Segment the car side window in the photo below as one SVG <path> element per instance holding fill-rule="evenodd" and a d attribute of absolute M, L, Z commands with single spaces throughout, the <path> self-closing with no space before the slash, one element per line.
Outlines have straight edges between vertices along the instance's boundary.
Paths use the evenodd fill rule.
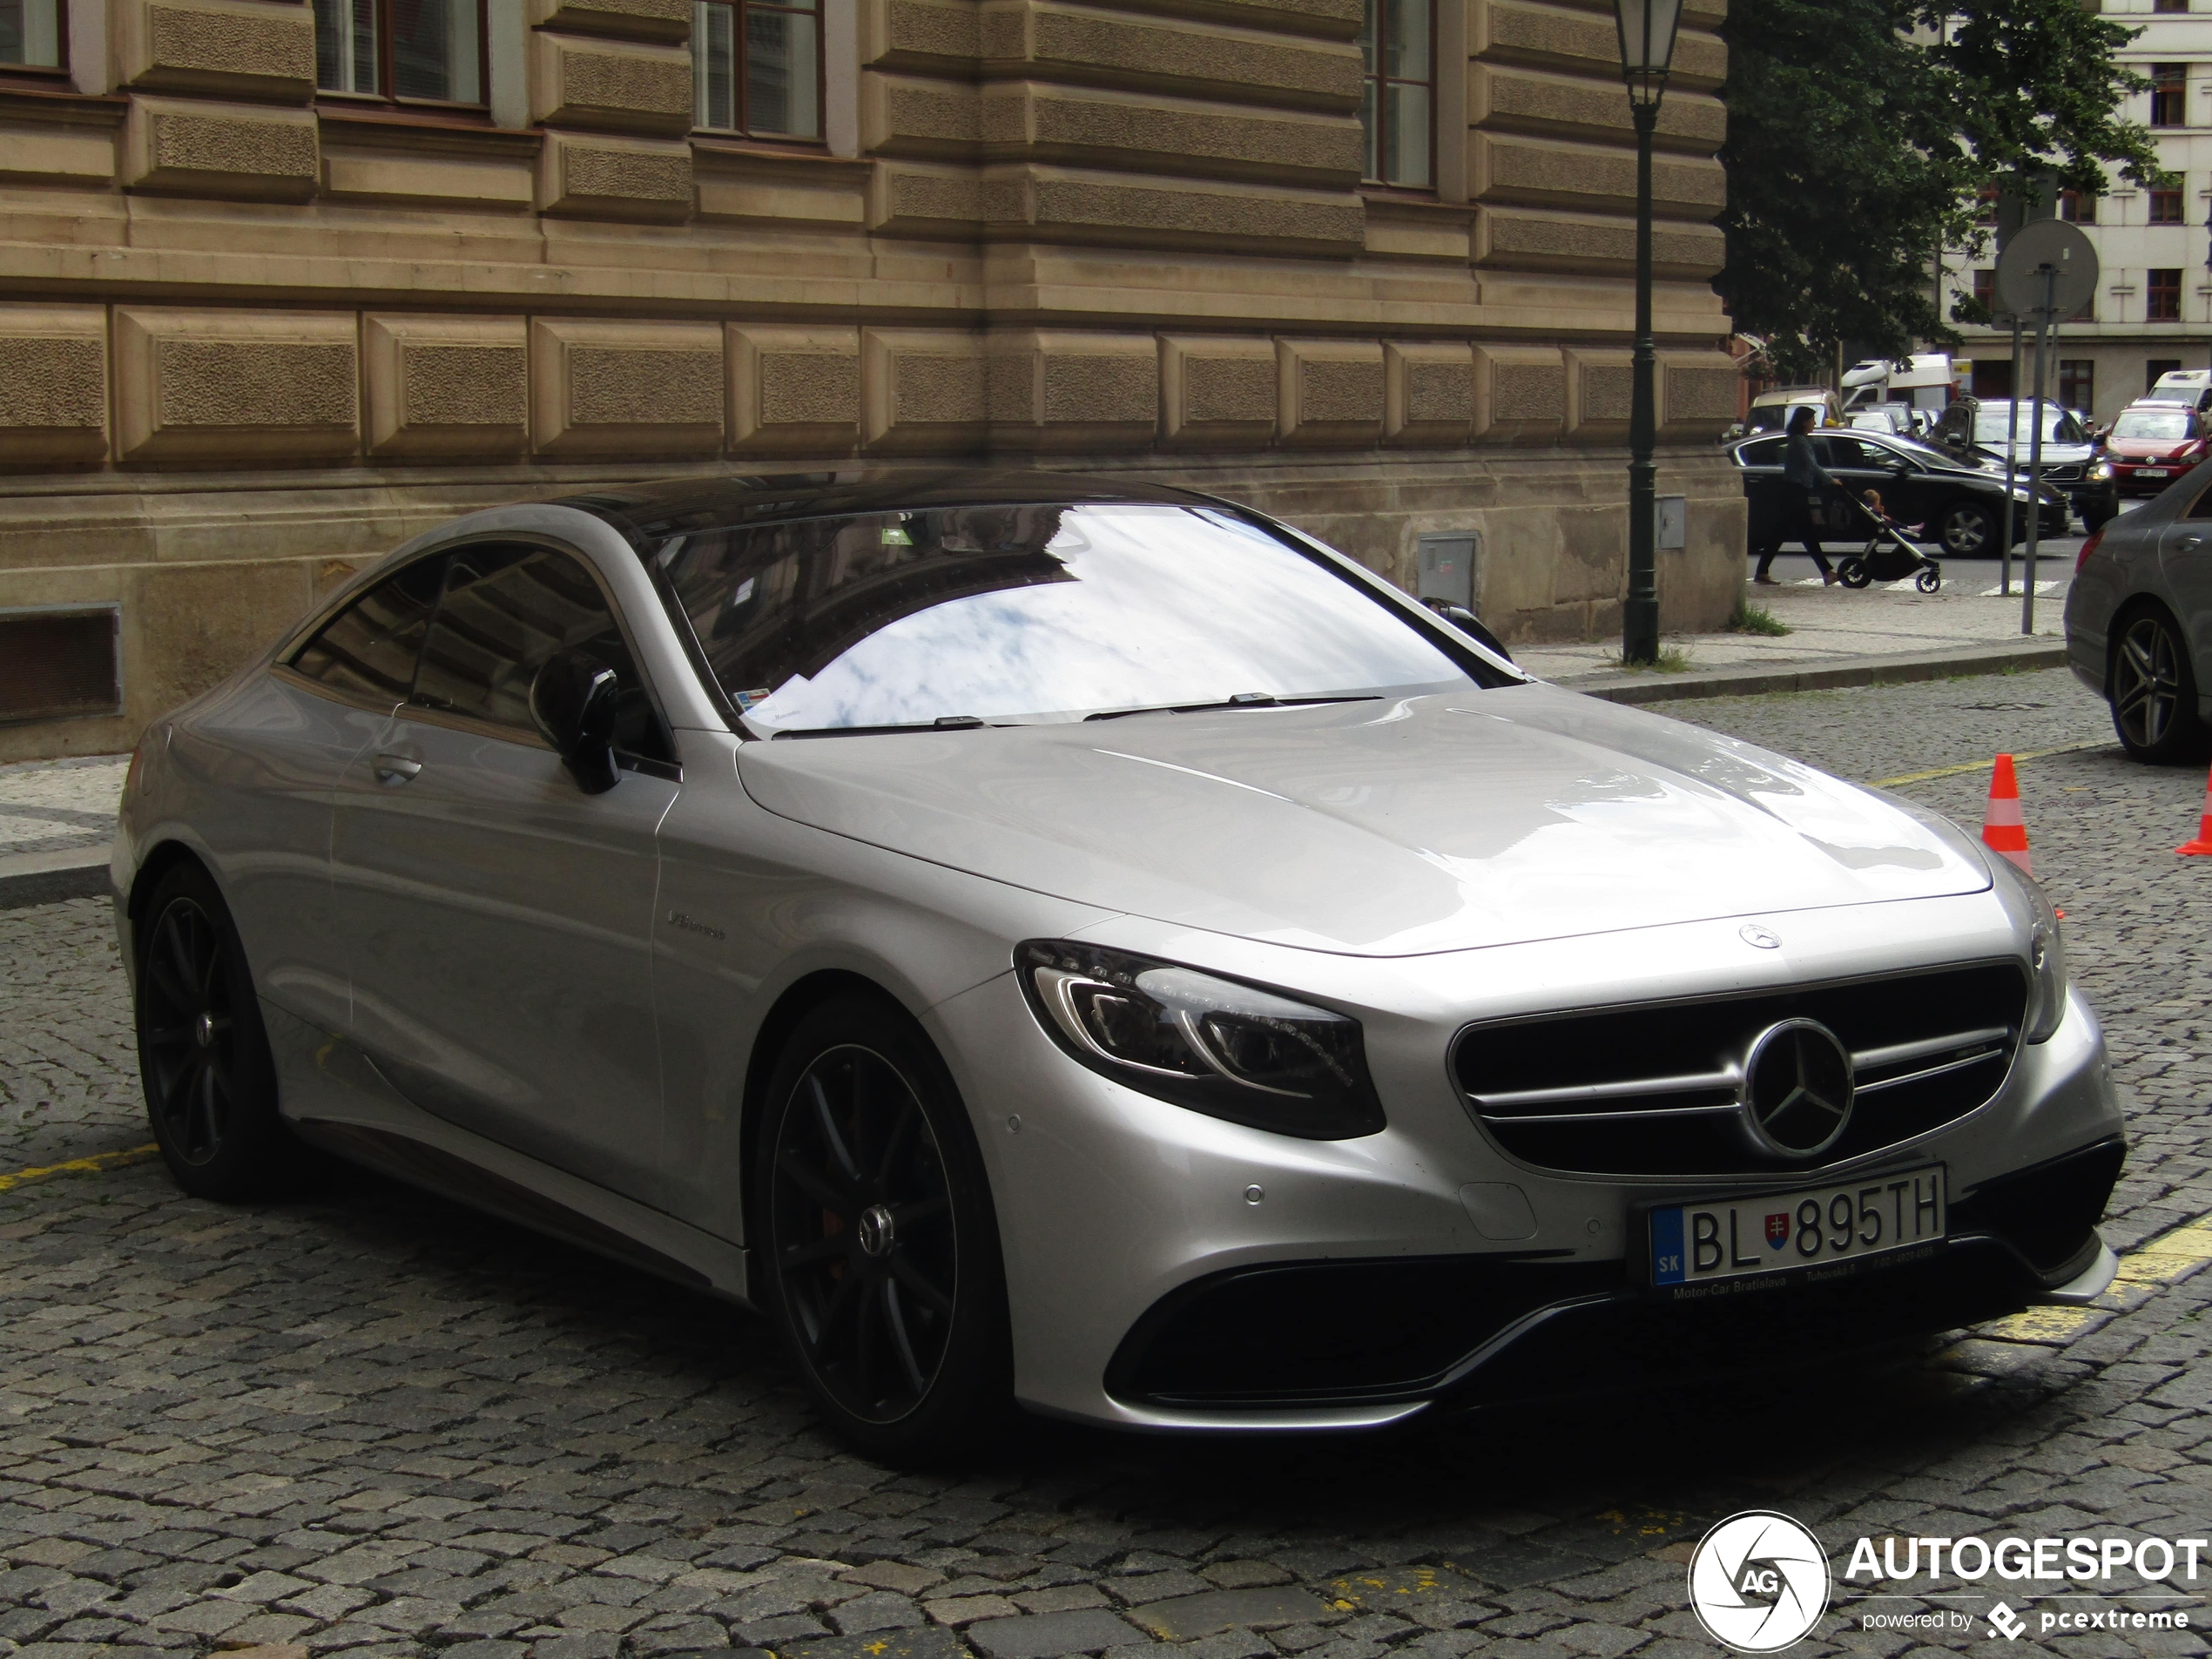
<path fill-rule="evenodd" d="M 1784 457 L 1784 441 L 1781 438 L 1762 439 L 1745 445 L 1738 453 L 1744 466 L 1780 466 Z"/>
<path fill-rule="evenodd" d="M 333 617 L 290 659 L 293 670 L 341 693 L 354 694 L 395 706 L 408 697 L 441 589 L 447 562 L 445 555 L 415 561 L 372 588 Z"/>
<path fill-rule="evenodd" d="M 614 746 L 619 751 L 647 760 L 672 760 L 672 751 L 623 636 L 597 582 L 579 561 L 564 552 L 497 543 L 462 549 L 454 554 L 441 600 L 423 646 L 410 700 L 420 705 L 542 738 L 529 707 L 530 688 L 540 668 L 560 651 L 580 650 L 615 670 L 621 690 Z"/>
<path fill-rule="evenodd" d="M 2199 492 L 2182 516 L 2191 520 L 2212 519 L 2212 485 L 2209 485 Z"/>

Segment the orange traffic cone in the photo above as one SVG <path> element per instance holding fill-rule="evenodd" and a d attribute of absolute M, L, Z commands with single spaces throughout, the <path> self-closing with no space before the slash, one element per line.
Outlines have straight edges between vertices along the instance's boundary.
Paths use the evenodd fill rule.
<path fill-rule="evenodd" d="M 2018 867 L 2025 874 L 2033 874 L 2028 840 L 2022 815 L 2013 759 L 2009 753 L 1996 755 L 1982 834 L 1985 845 Z"/>
<path fill-rule="evenodd" d="M 2206 797 L 2201 816 L 2199 831 L 2194 840 L 2175 849 L 2180 855 L 2212 855 L 2212 779 L 2208 779 Z"/>

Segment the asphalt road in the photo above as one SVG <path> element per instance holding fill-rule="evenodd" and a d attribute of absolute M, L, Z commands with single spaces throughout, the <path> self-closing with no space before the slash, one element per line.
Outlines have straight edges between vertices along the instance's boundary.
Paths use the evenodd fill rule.
<path fill-rule="evenodd" d="M 1840 1573 L 1856 1540 L 1904 1535 L 2212 1535 L 2211 1237 L 2188 1226 L 2210 1213 L 2212 863 L 2171 853 L 2195 829 L 2203 777 L 2130 765 L 2112 744 L 2102 709 L 2060 672 L 1689 705 L 1691 717 L 1867 780 L 1934 773 L 1896 787 L 1974 824 L 1993 752 L 2019 752 L 2036 867 L 2067 913 L 2072 969 L 2106 1021 L 2134 1146 L 2107 1230 L 2128 1266 L 2106 1307 L 1957 1335 L 1893 1369 L 1838 1368 L 1782 1384 L 1627 1394 L 1607 1404 L 1427 1425 L 1392 1438 L 1279 1444 L 1160 1442 L 1042 1424 L 968 1467 L 900 1473 L 848 1454 L 820 1432 L 762 1323 L 619 1267 L 366 1176 L 292 1204 L 226 1208 L 181 1198 L 142 1146 L 123 987 L 98 903 L 0 910 L 0 1654 L 62 1659 L 292 1642 L 320 1654 L 490 1659 L 618 1659 L 757 1645 L 790 1659 L 1020 1659 L 1188 1643 L 1192 1659 L 1707 1656 L 1720 1651 L 1688 1612 L 1683 1562 L 1714 1520 L 1750 1507 L 1781 1508 L 1817 1529 Z M 2206 1623 L 2211 1563 L 2193 1583 L 1946 1583 L 1939 1595 L 1886 1602 L 1847 1581 L 1803 1653 L 1900 1653 L 1931 1647 L 2090 1655 L 2202 1652 L 2195 1629 L 2042 1632 L 2044 1614 L 2177 1608 Z M 1944 1632 L 1866 1628 L 1870 1613 L 1959 1611 Z M 2013 1644 L 1986 1625 L 2000 1594 L 2030 1622 Z"/>

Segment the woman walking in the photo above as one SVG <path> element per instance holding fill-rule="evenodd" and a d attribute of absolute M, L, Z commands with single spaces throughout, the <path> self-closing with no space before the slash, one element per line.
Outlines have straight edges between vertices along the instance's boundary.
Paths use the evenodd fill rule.
<path fill-rule="evenodd" d="M 1821 572 L 1824 583 L 1832 585 L 1838 579 L 1818 540 L 1819 529 L 1815 511 L 1823 486 L 1834 486 L 1837 481 L 1819 464 L 1811 434 L 1816 420 L 1812 407 L 1803 405 L 1794 411 L 1788 423 L 1784 468 L 1781 521 L 1773 542 L 1761 552 L 1753 581 L 1760 584 L 1775 585 L 1769 570 L 1782 541 L 1800 541 Z"/>

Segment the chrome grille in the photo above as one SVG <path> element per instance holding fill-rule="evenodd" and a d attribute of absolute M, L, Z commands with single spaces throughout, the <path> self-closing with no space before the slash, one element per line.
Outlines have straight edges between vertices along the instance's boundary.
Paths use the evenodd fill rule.
<path fill-rule="evenodd" d="M 1712 1175 L 1809 1168 L 1865 1155 L 1954 1120 L 1984 1104 L 2003 1082 L 2017 1045 L 2027 988 L 2019 965 L 2002 962 L 1723 997 L 1639 1004 L 1502 1021 L 1468 1028 L 1456 1042 L 1452 1063 L 1469 1110 L 1507 1152 L 1529 1164 L 1575 1173 Z M 1791 1018 L 1813 1019 L 1834 1032 L 1852 1056 L 1853 1112 L 1841 1140 L 1817 1158 L 1789 1163 L 1757 1150 L 1742 1131 L 1737 1100 L 1744 1056 L 1759 1032 Z"/>

